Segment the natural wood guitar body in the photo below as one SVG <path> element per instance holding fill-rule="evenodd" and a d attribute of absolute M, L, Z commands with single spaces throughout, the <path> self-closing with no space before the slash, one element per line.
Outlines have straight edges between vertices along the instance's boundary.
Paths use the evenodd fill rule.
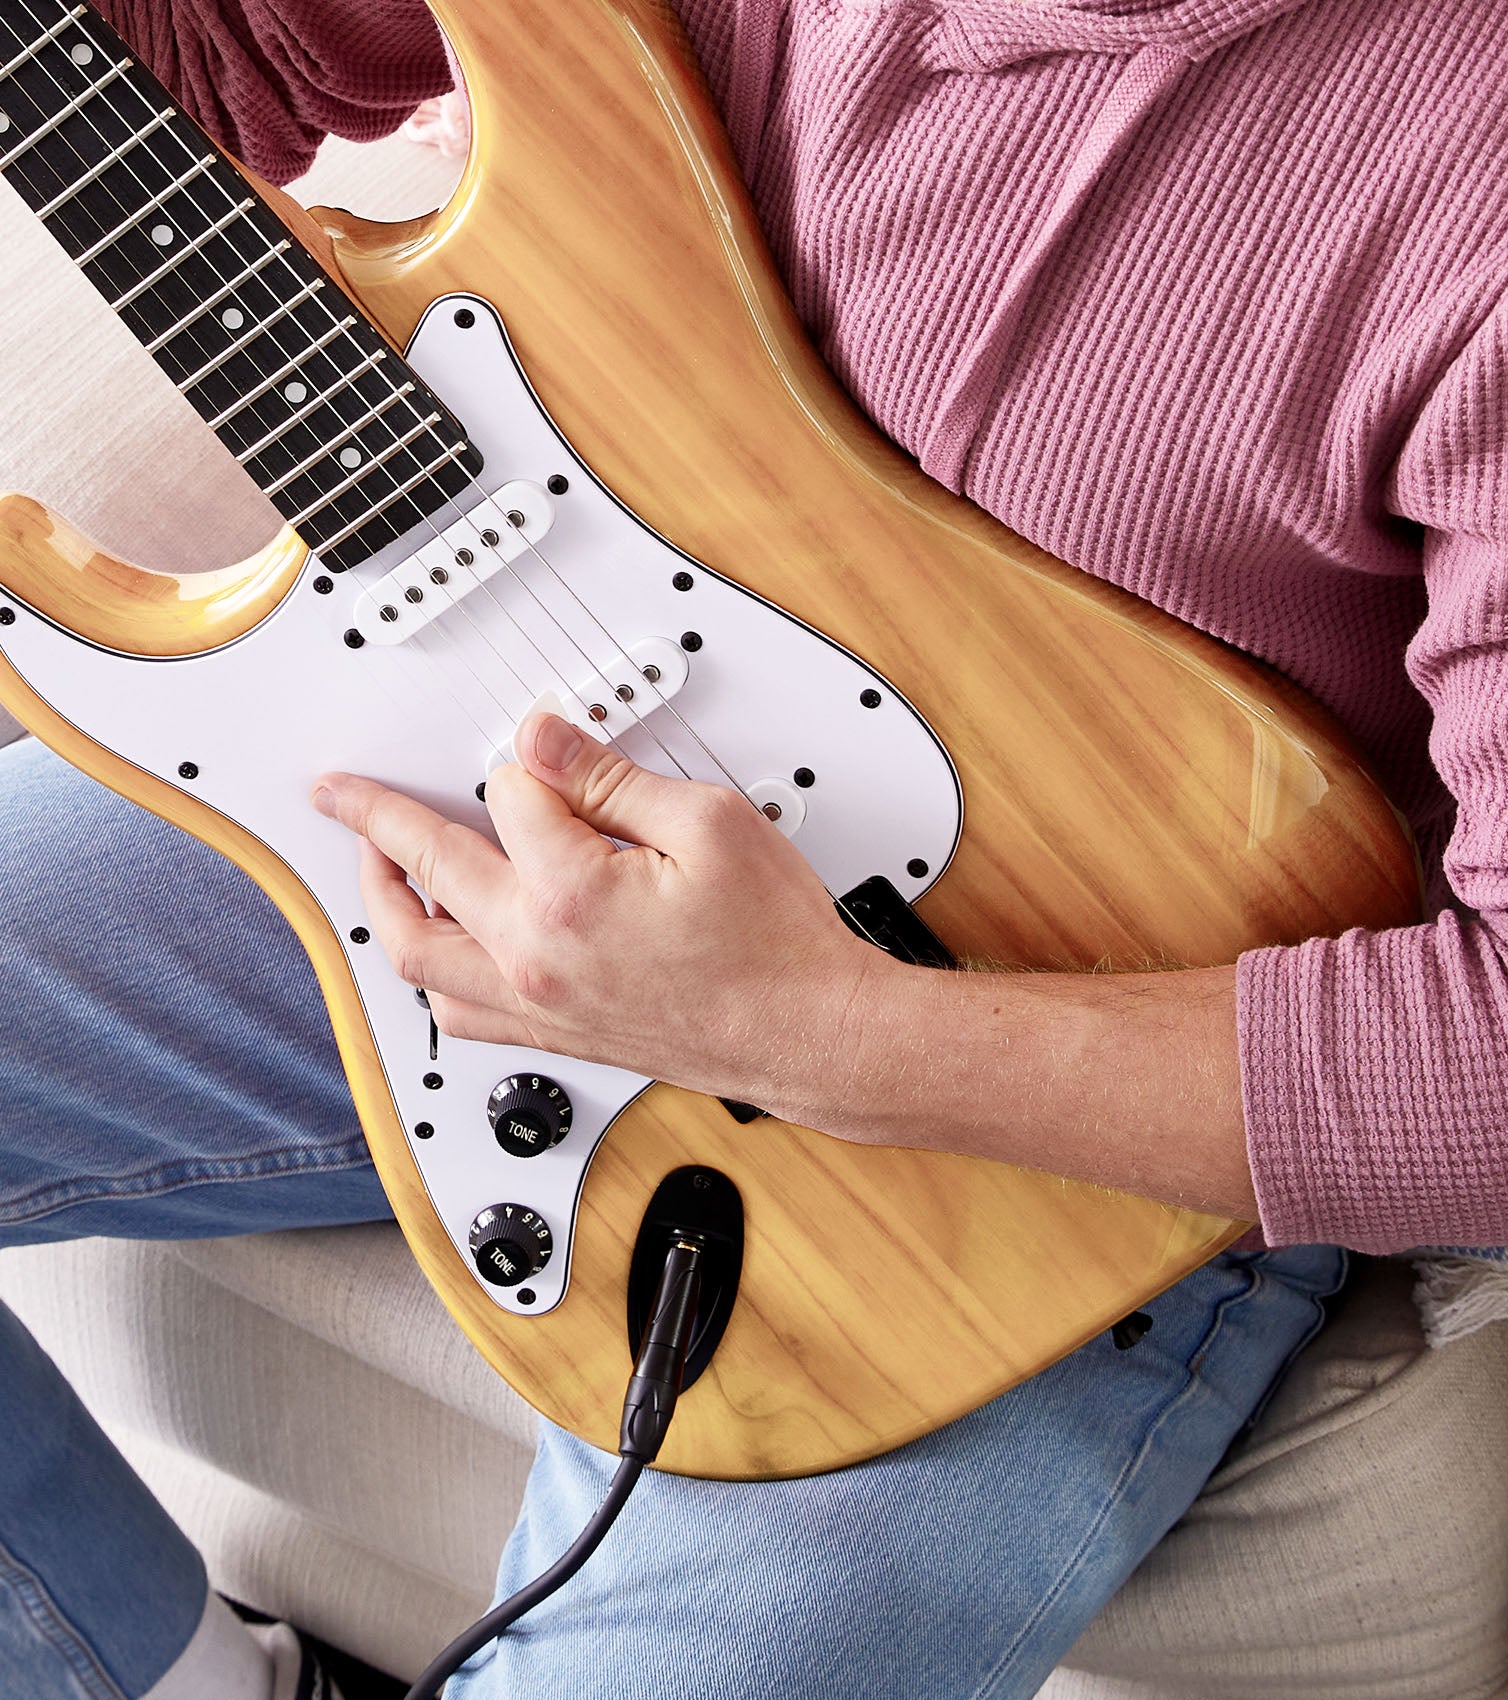
<path fill-rule="evenodd" d="M 527 373 L 565 436 L 621 500 L 689 553 L 790 610 L 887 673 L 929 719 L 958 765 L 967 809 L 962 849 L 921 913 L 961 958 L 1050 968 L 1225 963 L 1249 946 L 1413 919 L 1420 898 L 1413 854 L 1388 804 L 1334 731 L 1282 681 L 1173 620 L 1048 557 L 929 480 L 855 411 L 804 339 L 773 271 L 705 90 L 665 9 L 646 0 L 436 0 L 469 76 L 474 151 L 454 201 L 435 217 L 384 228 L 332 213 L 322 233 L 281 196 L 273 204 L 400 347 L 432 299 L 464 287 L 496 303 Z M 735 1178 L 748 1210 L 742 1292 L 717 1358 L 682 1403 L 661 1466 L 697 1474 L 760 1477 L 806 1473 L 881 1452 L 954 1418 L 1056 1359 L 1232 1240 L 1240 1226 L 977 1160 L 854 1147 L 768 1121 L 740 1128 L 717 1103 L 659 1086 L 624 1113 L 589 1170 L 567 1299 L 552 1315 L 516 1322 L 489 1304 L 435 1222 L 403 1137 L 338 940 L 290 868 L 218 813 L 108 754 L 58 717 L 5 666 L 0 698 L 66 757 L 230 855 L 262 883 L 297 927 L 319 971 L 375 1160 L 415 1255 L 480 1349 L 535 1407 L 610 1450 L 629 1366 L 623 1296 L 633 1238 L 652 1190 L 677 1165 L 709 1162 Z M 249 627 L 296 577 L 300 552 L 287 541 L 209 588 L 143 573 L 100 555 L 38 506 L 12 497 L 0 511 L 0 584 L 65 626 L 135 653 L 188 654 Z"/>

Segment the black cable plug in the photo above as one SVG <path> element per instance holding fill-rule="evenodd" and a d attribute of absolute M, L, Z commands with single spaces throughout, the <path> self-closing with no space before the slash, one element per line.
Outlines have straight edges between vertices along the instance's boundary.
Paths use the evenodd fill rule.
<path fill-rule="evenodd" d="M 644 1468 L 658 1454 L 673 1415 L 682 1384 L 693 1331 L 700 1288 L 701 1240 L 690 1234 L 676 1236 L 665 1265 L 625 1399 L 620 1430 L 620 1462 L 603 1502 L 567 1552 L 540 1576 L 493 1609 L 444 1649 L 411 1686 L 404 1700 L 435 1700 L 443 1684 L 471 1657 L 523 1615 L 563 1586 L 586 1563 L 615 1521 Z"/>
<path fill-rule="evenodd" d="M 620 1430 L 619 1455 L 648 1464 L 654 1460 L 663 1444 L 682 1386 L 701 1287 L 700 1263 L 704 1244 L 692 1235 L 677 1236 L 665 1265 L 625 1399 Z"/>

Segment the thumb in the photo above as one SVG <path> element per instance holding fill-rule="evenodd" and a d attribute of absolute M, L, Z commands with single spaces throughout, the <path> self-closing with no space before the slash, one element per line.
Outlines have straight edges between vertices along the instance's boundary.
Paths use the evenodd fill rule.
<path fill-rule="evenodd" d="M 515 753 L 526 770 L 557 793 L 578 817 L 600 833 L 625 842 L 669 850 L 680 836 L 693 786 L 684 779 L 671 779 L 643 768 L 551 713 L 540 713 L 525 721 L 514 738 Z"/>

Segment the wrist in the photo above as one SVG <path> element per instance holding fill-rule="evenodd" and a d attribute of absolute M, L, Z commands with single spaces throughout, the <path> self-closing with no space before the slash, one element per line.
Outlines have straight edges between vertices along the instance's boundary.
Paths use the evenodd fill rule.
<path fill-rule="evenodd" d="M 947 1054 L 943 1037 L 957 1019 L 959 994 L 968 976 L 901 963 L 873 946 L 856 942 L 854 953 L 839 976 L 825 978 L 820 991 L 820 1014 L 803 1025 L 803 1068 L 783 1083 L 771 1110 L 783 1119 L 858 1143 L 923 1147 L 938 1144 L 939 1127 L 926 1110 L 936 1096 L 934 1074 L 946 1071 Z"/>

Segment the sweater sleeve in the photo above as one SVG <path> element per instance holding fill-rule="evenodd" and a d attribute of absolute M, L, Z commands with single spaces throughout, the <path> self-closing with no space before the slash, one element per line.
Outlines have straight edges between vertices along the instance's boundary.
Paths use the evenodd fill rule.
<path fill-rule="evenodd" d="M 423 0 L 93 0 L 97 8 L 207 131 L 250 169 L 280 185 L 306 171 L 322 138 L 331 132 L 358 141 L 371 141 L 397 128 L 422 101 L 450 90 L 453 80 L 442 37 Z"/>
<path fill-rule="evenodd" d="M 1408 434 L 1387 493 L 1389 509 L 1421 527 L 1428 613 L 1407 651 L 1408 674 L 1433 710 L 1430 756 L 1458 805 L 1443 869 L 1457 903 L 1423 925 L 1248 953 L 1238 964 L 1238 1020 L 1247 1139 L 1263 1230 L 1270 1245 L 1328 1240 L 1379 1253 L 1424 1244 L 1478 1246 L 1508 1243 L 1508 308 L 1498 305 L 1442 376 Z"/>

